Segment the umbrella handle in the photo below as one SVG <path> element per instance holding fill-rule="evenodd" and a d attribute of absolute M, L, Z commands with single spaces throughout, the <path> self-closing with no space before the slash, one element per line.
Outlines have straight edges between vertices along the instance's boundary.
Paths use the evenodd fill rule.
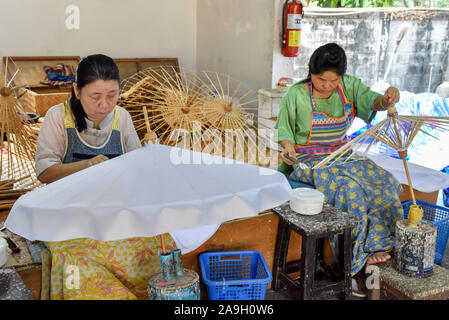
<path fill-rule="evenodd" d="M 145 139 L 151 140 L 154 143 L 156 143 L 157 139 L 157 137 L 156 133 L 151 130 L 151 127 L 149 122 L 148 113 L 146 106 L 143 106 L 143 113 L 145 121 L 147 132 L 146 136 L 145 134 Z"/>
<path fill-rule="evenodd" d="M 406 158 L 404 156 L 403 158 L 401 157 L 402 158 L 405 170 L 409 185 L 410 191 L 411 197 L 412 195 L 413 204 L 416 205 L 416 199 L 414 193 L 413 188 L 409 171 Z"/>

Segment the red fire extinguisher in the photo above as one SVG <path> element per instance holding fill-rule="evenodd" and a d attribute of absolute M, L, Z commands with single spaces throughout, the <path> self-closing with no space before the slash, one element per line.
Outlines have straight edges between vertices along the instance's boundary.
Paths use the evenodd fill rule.
<path fill-rule="evenodd" d="M 298 0 L 287 0 L 284 5 L 283 10 L 283 21 L 282 50 L 282 54 L 287 57 L 297 57 L 299 54 L 300 39 L 301 31 L 301 24 L 303 16 L 303 7 L 302 3 Z"/>

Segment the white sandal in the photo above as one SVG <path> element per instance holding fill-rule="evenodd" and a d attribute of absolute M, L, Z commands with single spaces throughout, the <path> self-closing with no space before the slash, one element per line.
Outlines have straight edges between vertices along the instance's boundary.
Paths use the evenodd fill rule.
<path fill-rule="evenodd" d="M 367 296 L 364 292 L 359 289 L 358 284 L 356 280 L 357 279 L 352 278 L 352 295 L 356 297 L 364 298 L 368 297 Z"/>

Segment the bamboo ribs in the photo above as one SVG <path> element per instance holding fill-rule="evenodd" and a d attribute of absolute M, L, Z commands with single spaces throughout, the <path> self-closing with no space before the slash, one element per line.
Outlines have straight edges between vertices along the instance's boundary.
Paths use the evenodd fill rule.
<path fill-rule="evenodd" d="M 234 137 L 243 141 L 246 149 L 253 148 L 255 154 L 259 152 L 257 138 L 267 138 L 260 134 L 258 123 L 262 128 L 264 123 L 259 123 L 257 118 L 258 100 L 254 92 L 233 79 L 228 75 L 224 75 L 217 72 L 197 71 L 179 72 L 173 67 L 153 67 L 139 72 L 122 82 L 122 89 L 119 104 L 126 109 L 131 115 L 133 123 L 142 142 L 146 134 L 155 133 L 162 144 L 197 150 L 199 149 L 203 152 L 217 154 L 217 150 L 223 150 L 222 142 L 226 140 L 228 131 L 232 132 Z M 207 141 L 200 141 L 194 136 L 200 132 Z"/>
<path fill-rule="evenodd" d="M 24 112 L 18 97 L 18 87 L 13 86 L 14 77 L 18 74 L 19 69 L 16 70 L 12 77 L 8 79 L 9 72 L 8 67 L 15 64 L 8 57 L 6 60 L 4 73 L 0 78 L 0 135 L 1 139 L 0 152 L 0 209 L 7 209 L 11 208 L 17 198 L 34 188 L 40 185 L 36 177 L 34 169 L 35 149 L 40 125 L 27 123 L 28 115 Z"/>

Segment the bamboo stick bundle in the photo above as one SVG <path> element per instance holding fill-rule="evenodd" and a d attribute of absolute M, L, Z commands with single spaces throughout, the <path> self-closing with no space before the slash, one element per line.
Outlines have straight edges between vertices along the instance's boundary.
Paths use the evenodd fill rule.
<path fill-rule="evenodd" d="M 22 162 L 16 160 L 16 156 L 12 155 L 13 166 L 12 170 L 18 178 L 14 178 L 2 180 L 0 180 L 0 191 L 8 189 L 11 190 L 25 190 L 34 189 L 42 186 L 42 185 L 37 178 L 35 171 L 34 161 L 25 160 Z M 7 176 L 8 167 L 7 165 L 8 159 L 6 156 L 3 160 L 3 171 L 2 176 Z"/>
<path fill-rule="evenodd" d="M 11 199 L 16 199 L 22 195 L 30 191 L 29 189 L 25 189 L 23 190 L 10 190 L 0 191 L 0 200 Z"/>
<path fill-rule="evenodd" d="M 24 176 L 16 180 L 12 179 L 13 180 L 6 180 L 0 181 L 0 209 L 11 209 L 14 203 L 19 197 L 28 192 L 32 190 L 24 188 L 18 189 L 13 189 L 17 183 L 30 178 L 32 176 Z"/>
<path fill-rule="evenodd" d="M 14 204 L 15 200 L 1 200 L 0 203 L 0 209 L 3 210 L 11 209 Z"/>

